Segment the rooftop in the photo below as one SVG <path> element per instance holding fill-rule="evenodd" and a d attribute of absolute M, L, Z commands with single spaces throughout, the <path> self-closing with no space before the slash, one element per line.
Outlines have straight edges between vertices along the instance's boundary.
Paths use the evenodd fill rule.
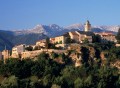
<path fill-rule="evenodd" d="M 94 35 L 94 33 L 89 31 L 88 32 L 82 31 L 76 31 L 79 32 L 81 34 L 88 35 L 86 36 L 90 36 Z"/>

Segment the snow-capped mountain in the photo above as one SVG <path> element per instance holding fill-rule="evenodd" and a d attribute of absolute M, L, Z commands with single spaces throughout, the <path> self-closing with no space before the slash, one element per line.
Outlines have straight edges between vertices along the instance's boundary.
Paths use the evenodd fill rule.
<path fill-rule="evenodd" d="M 74 31 L 79 31 L 77 30 L 83 31 L 84 29 L 84 25 L 82 24 L 73 24 L 66 27 L 61 27 L 55 24 L 48 25 L 44 25 L 40 24 L 38 25 L 37 25 L 33 28 L 29 29 L 19 30 L 6 31 L 0 30 L 0 50 L 3 50 L 5 45 L 9 48 L 7 49 L 11 49 L 14 45 L 19 44 L 35 44 L 36 41 L 42 39 L 46 38 L 47 36 L 52 37 L 53 37 L 64 34 L 65 32 Z M 92 26 L 92 30 L 90 31 L 97 32 L 110 31 L 117 32 L 120 27 L 119 25 L 117 26 Z"/>
<path fill-rule="evenodd" d="M 84 27 L 84 25 L 82 24 L 76 23 L 78 24 L 73 24 L 66 27 L 64 28 L 69 30 L 73 29 L 77 29 L 83 31 Z"/>
<path fill-rule="evenodd" d="M 64 33 L 62 32 L 66 30 L 64 28 L 59 26 L 55 24 L 47 25 L 49 26 L 45 25 L 39 24 L 41 25 L 36 25 L 35 27 L 31 29 L 21 30 L 13 30 L 14 34 L 17 35 L 30 34 L 34 33 L 37 34 L 44 34 L 50 37 L 50 36 L 54 36 L 58 35 L 59 32 L 59 34 Z"/>
<path fill-rule="evenodd" d="M 90 29 L 94 32 L 100 32 L 107 31 L 118 32 L 118 30 L 120 27 L 120 25 L 113 26 L 109 26 L 103 25 L 105 26 L 92 26 L 92 29 Z M 84 25 L 82 24 L 73 24 L 64 28 L 71 30 L 72 29 L 77 29 L 83 31 L 84 29 Z"/>
<path fill-rule="evenodd" d="M 95 28 L 100 28 L 98 29 L 109 31 L 118 32 L 118 30 L 120 27 L 120 25 L 112 26 L 107 26 L 103 25 L 105 26 L 92 26 Z"/>
<path fill-rule="evenodd" d="M 18 30 L 14 31 L 16 30 L 13 31 L 15 35 L 20 35 L 31 34 L 35 34 L 33 33 L 38 34 L 43 34 L 47 36 L 52 37 L 60 35 L 66 32 L 73 31 L 77 31 L 78 30 L 83 31 L 84 29 L 84 25 L 82 24 L 73 24 L 65 27 L 61 27 L 55 24 L 48 25 L 44 25 L 41 24 L 37 25 L 33 28 L 24 30 Z M 118 30 L 118 28 L 120 28 L 119 24 L 118 26 L 92 26 L 92 31 L 95 32 L 112 31 L 115 32 L 119 31 Z"/>
<path fill-rule="evenodd" d="M 13 30 L 14 34 L 17 35 L 29 34 L 36 33 L 34 34 L 38 34 L 41 33 L 39 34 L 43 33 L 46 34 L 46 32 L 43 27 L 43 25 L 39 24 L 41 25 L 36 25 L 34 28 L 30 29 L 18 30 Z"/>
<path fill-rule="evenodd" d="M 21 30 L 12 30 L 12 31 L 16 36 L 19 35 L 31 34 L 35 33 L 36 34 L 44 34 L 50 37 L 54 37 L 60 35 L 61 35 L 66 32 L 79 30 L 83 30 L 84 29 L 84 25 L 80 24 L 76 24 L 65 27 L 61 27 L 55 24 L 48 25 L 44 25 L 40 24 L 38 26 L 37 24 L 34 28 Z"/>

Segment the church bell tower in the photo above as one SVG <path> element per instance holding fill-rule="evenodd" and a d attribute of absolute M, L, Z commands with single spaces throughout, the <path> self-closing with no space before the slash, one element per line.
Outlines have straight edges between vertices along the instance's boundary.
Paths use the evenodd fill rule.
<path fill-rule="evenodd" d="M 85 26 L 84 31 L 86 32 L 91 31 L 91 25 L 88 19 L 86 23 L 85 22 Z"/>

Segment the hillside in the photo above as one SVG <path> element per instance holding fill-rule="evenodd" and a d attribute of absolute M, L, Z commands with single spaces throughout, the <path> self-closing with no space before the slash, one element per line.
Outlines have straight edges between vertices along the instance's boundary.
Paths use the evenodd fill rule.
<path fill-rule="evenodd" d="M 115 47 L 114 44 L 110 43 L 106 44 L 97 43 L 95 44 L 88 44 L 78 45 L 79 49 L 80 50 L 72 49 L 72 48 L 61 53 L 59 52 L 49 52 L 48 50 L 40 53 L 37 57 L 24 59 L 21 60 L 17 58 L 11 58 L 6 60 L 6 64 L 5 65 L 1 59 L 0 62 L 0 88 L 120 88 L 120 54 L 119 56 L 120 51 L 120 47 Z M 78 47 L 73 47 L 76 48 Z"/>
<path fill-rule="evenodd" d="M 0 50 L 6 49 L 5 48 L 6 45 L 6 48 L 10 50 L 14 45 L 23 44 L 35 44 L 37 40 L 39 40 L 47 37 L 45 36 L 47 35 L 42 34 L 38 34 L 32 33 L 29 34 L 15 35 L 14 32 L 10 31 L 4 31 L 0 30 Z"/>
<path fill-rule="evenodd" d="M 11 49 L 12 46 L 13 48 L 13 43 L 11 42 L 14 37 L 12 32 L 10 31 L 6 31 L 0 30 L 0 50 L 1 50 L 5 49 L 5 45 L 7 49 Z"/>

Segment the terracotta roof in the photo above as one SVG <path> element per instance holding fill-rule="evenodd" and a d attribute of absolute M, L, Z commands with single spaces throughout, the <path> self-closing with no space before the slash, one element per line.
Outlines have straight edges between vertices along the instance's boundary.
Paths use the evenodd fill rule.
<path fill-rule="evenodd" d="M 115 35 L 111 32 L 103 32 L 99 33 L 95 33 L 101 35 L 107 35 L 105 36 L 109 35 L 113 35 L 113 36 Z"/>
<path fill-rule="evenodd" d="M 79 32 L 81 34 L 86 34 L 84 35 L 91 36 L 95 34 L 93 32 L 89 32 L 81 31 L 76 31 Z"/>
<path fill-rule="evenodd" d="M 42 41 L 42 42 L 47 40 L 45 39 L 41 39 L 43 40 L 38 40 L 37 42 L 41 42 Z"/>
<path fill-rule="evenodd" d="M 74 35 L 79 35 L 75 32 L 70 32 Z"/>

